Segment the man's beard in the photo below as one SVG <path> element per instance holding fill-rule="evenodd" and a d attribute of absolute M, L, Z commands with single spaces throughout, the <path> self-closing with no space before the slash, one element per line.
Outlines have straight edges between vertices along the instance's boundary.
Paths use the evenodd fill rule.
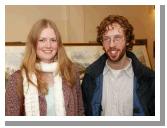
<path fill-rule="evenodd" d="M 123 57 L 126 53 L 126 46 L 121 50 L 113 47 L 108 49 L 106 52 L 108 56 L 110 61 L 114 63 L 119 62 Z M 120 53 L 115 53 L 120 55 L 118 57 L 113 55 L 114 56 L 110 55 L 113 53 L 110 53 L 114 51 L 115 52 L 122 52 Z M 116 59 L 113 58 L 117 57 L 116 58 Z"/>

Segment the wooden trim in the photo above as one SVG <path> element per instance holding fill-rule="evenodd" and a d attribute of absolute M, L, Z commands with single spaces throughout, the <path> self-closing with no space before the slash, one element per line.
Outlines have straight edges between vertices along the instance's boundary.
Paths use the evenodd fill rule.
<path fill-rule="evenodd" d="M 135 42 L 134 46 L 135 45 L 146 45 L 147 47 L 147 39 L 136 39 Z"/>
<path fill-rule="evenodd" d="M 63 43 L 64 46 L 101 46 L 101 44 L 96 42 L 97 41 L 90 41 L 87 43 Z M 16 42 L 17 41 L 13 42 L 5 42 L 5 46 L 25 46 L 25 42 L 18 42 L 20 41 Z M 135 42 L 134 46 L 135 45 L 146 45 L 147 47 L 147 39 L 136 39 Z"/>
<path fill-rule="evenodd" d="M 25 46 L 25 42 L 5 42 L 5 46 Z"/>
<path fill-rule="evenodd" d="M 63 43 L 64 46 L 100 46 L 101 44 L 94 42 L 96 43 Z M 5 46 L 25 46 L 25 43 L 27 42 L 5 42 Z"/>

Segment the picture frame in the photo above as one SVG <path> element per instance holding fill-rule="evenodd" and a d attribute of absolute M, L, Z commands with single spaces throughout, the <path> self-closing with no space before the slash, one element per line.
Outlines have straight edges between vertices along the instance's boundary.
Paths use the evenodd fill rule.
<path fill-rule="evenodd" d="M 9 76 L 17 70 L 20 69 L 21 63 L 23 58 L 25 47 L 25 45 L 20 42 L 9 42 L 11 43 L 6 43 L 5 46 L 5 87 L 8 80 Z"/>
<path fill-rule="evenodd" d="M 79 69 L 80 75 L 80 79 L 82 79 L 83 78 L 86 67 L 87 67 L 101 56 L 104 52 L 101 45 L 96 43 L 66 43 L 62 44 L 64 45 L 66 52 L 68 56 L 76 65 Z M 25 47 L 25 43 L 23 42 L 6 42 L 5 53 L 5 75 L 6 79 L 14 72 L 20 68 L 20 65 L 23 58 Z"/>
<path fill-rule="evenodd" d="M 104 51 L 101 45 L 95 42 L 91 42 L 89 43 L 64 43 L 65 49 L 68 56 L 78 67 L 80 72 L 80 77 L 81 81 L 84 75 L 85 71 L 85 70 L 88 66 L 100 57 L 104 52 Z M 20 64 L 21 64 L 24 53 L 25 47 L 25 43 L 23 42 L 6 42 L 5 45 L 6 45 L 5 50 L 5 78 L 8 79 L 8 78 L 12 73 L 20 68 Z M 135 40 L 135 43 L 133 47 L 132 51 L 143 64 L 150 68 L 151 68 L 151 66 L 147 50 L 147 40 L 145 39 L 139 39 Z"/>
<path fill-rule="evenodd" d="M 137 39 L 139 40 L 135 40 L 135 44 L 133 45 L 132 52 L 136 55 L 140 62 L 146 66 L 151 69 L 152 67 L 150 61 L 149 54 L 148 56 L 147 43 L 147 39 Z"/>

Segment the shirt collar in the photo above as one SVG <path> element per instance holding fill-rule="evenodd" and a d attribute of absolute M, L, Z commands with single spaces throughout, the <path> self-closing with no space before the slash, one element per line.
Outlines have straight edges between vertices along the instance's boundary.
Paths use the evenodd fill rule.
<path fill-rule="evenodd" d="M 132 65 L 132 61 L 129 57 L 129 63 L 125 68 L 121 69 L 126 72 L 126 73 L 129 77 L 133 77 L 133 73 L 134 75 Z"/>
<path fill-rule="evenodd" d="M 134 73 L 133 72 L 132 65 L 132 61 L 129 57 L 129 64 L 125 67 L 124 68 L 119 70 L 121 74 L 122 72 L 123 74 L 123 72 L 127 74 L 130 78 L 132 78 Z M 107 60 L 104 68 L 103 75 L 106 75 L 109 71 L 113 74 L 115 73 L 112 71 L 116 69 L 113 69 L 109 66 L 107 62 L 109 60 Z"/>

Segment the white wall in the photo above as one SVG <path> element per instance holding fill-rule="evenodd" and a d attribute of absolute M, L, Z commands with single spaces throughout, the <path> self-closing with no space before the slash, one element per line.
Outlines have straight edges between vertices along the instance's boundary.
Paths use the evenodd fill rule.
<path fill-rule="evenodd" d="M 6 42 L 15 41 L 21 41 L 25 42 L 29 31 L 32 25 L 38 20 L 42 18 L 48 18 L 54 21 L 57 25 L 59 29 L 62 36 L 63 42 L 70 43 L 86 43 L 90 41 L 96 41 L 96 27 L 107 15 L 111 14 L 115 14 L 122 15 L 128 18 L 129 22 L 134 26 L 134 30 L 136 39 L 141 39 L 146 38 L 148 41 L 148 51 L 150 60 L 154 69 L 153 46 L 153 42 L 155 39 L 155 29 L 154 6 L 138 6 L 140 5 L 132 6 L 125 5 L 113 6 L 83 6 L 79 5 L 71 6 L 62 5 L 62 6 L 57 5 L 49 6 L 34 6 L 30 5 L 30 6 L 25 5 L 17 6 L 15 5 L 11 6 L 7 5 L 5 11 L 5 36 Z"/>

